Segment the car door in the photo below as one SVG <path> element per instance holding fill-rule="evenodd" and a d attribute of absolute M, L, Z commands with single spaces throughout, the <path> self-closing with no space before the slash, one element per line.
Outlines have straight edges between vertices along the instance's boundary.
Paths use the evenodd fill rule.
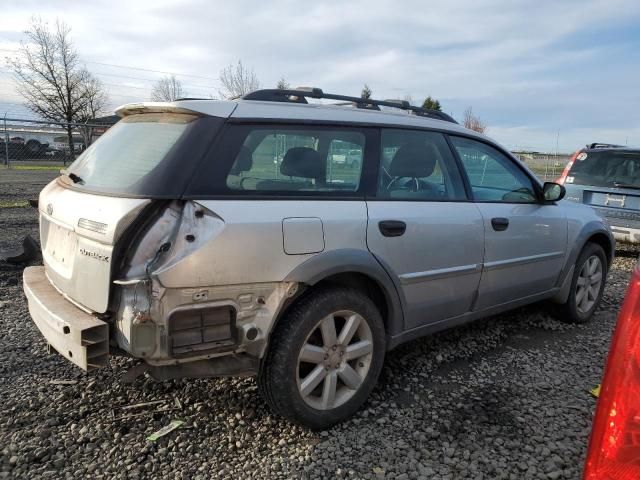
<path fill-rule="evenodd" d="M 463 166 L 472 190 L 474 200 L 482 215 L 485 233 L 485 250 L 482 274 L 475 311 L 538 295 L 553 288 L 563 265 L 567 247 L 567 220 L 558 205 L 540 202 L 537 196 L 533 180 L 526 171 L 518 166 L 515 160 L 487 143 L 467 138 L 451 136 L 451 140 Z"/>
<path fill-rule="evenodd" d="M 461 175 L 445 138 L 441 133 L 395 129 L 383 129 L 381 133 L 381 151 L 376 195 L 367 200 L 368 217 L 367 236 L 368 248 L 395 280 L 402 297 L 405 317 L 405 328 L 409 329 L 461 315 L 470 309 L 479 284 L 484 244 L 482 217 L 477 207 L 467 199 Z"/>

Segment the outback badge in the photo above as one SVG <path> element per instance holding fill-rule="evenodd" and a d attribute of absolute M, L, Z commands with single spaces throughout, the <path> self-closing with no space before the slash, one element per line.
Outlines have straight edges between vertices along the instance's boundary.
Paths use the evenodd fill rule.
<path fill-rule="evenodd" d="M 98 260 L 106 262 L 109 262 L 110 258 L 110 256 L 99 254 L 100 253 L 90 251 L 80 247 L 79 251 L 82 255 L 97 259 Z"/>

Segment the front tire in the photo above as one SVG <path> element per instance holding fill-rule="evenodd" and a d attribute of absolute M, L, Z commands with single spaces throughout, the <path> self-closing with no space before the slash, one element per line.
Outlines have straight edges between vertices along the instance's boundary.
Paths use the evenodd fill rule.
<path fill-rule="evenodd" d="M 311 292 L 292 307 L 281 320 L 273 335 L 258 378 L 260 392 L 273 412 L 292 421 L 314 429 L 327 428 L 349 417 L 359 409 L 374 388 L 383 364 L 385 349 L 385 333 L 381 315 L 371 300 L 359 291 L 347 288 L 324 288 Z"/>
<path fill-rule="evenodd" d="M 575 265 L 569 296 L 567 300 L 560 308 L 561 319 L 570 323 L 585 323 L 590 319 L 600 303 L 603 294 L 608 267 L 607 258 L 604 251 L 600 245 L 593 243 L 587 243 L 583 249 Z"/>

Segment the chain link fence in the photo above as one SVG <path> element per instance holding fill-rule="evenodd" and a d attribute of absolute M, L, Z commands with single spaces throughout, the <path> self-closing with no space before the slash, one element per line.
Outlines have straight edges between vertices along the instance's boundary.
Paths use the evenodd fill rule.
<path fill-rule="evenodd" d="M 37 164 L 66 165 L 71 161 L 98 137 L 104 133 L 114 123 L 113 121 L 105 122 L 98 121 L 83 123 L 63 123 L 13 117 L 6 114 L 0 118 L 0 163 L 8 167 L 21 164 Z"/>
<path fill-rule="evenodd" d="M 545 181 L 552 181 L 556 179 L 561 175 L 564 168 L 571 158 L 571 154 L 555 154 L 532 152 L 534 153 L 522 152 L 513 152 L 515 156 L 537 174 L 539 178 Z"/>

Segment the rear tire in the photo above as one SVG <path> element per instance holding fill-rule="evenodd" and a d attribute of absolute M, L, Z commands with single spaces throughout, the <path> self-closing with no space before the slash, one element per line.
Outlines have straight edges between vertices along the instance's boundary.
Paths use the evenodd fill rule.
<path fill-rule="evenodd" d="M 380 313 L 369 298 L 356 289 L 328 287 L 313 291 L 292 306 L 281 320 L 272 336 L 258 379 L 260 393 L 274 413 L 294 422 L 315 429 L 327 428 L 347 418 L 357 411 L 373 390 L 382 368 L 385 351 L 385 331 Z"/>
<path fill-rule="evenodd" d="M 588 322 L 599 305 L 603 294 L 608 267 L 607 258 L 604 251 L 600 245 L 590 242 L 585 245 L 575 264 L 569 295 L 567 301 L 559 306 L 559 318 L 569 323 L 584 323 Z"/>

